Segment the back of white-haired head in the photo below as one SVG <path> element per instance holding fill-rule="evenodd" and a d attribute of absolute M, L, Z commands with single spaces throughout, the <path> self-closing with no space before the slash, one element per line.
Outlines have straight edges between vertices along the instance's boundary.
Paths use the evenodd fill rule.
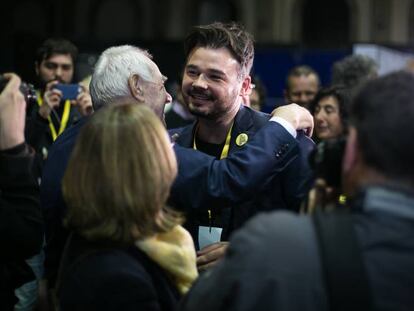
<path fill-rule="evenodd" d="M 151 82 L 153 74 L 149 65 L 151 56 L 148 52 L 137 47 L 126 45 L 109 48 L 102 53 L 95 66 L 90 85 L 90 93 L 95 111 L 118 98 L 132 96 L 129 87 L 128 80 L 132 74 L 137 74 L 143 79 Z"/>

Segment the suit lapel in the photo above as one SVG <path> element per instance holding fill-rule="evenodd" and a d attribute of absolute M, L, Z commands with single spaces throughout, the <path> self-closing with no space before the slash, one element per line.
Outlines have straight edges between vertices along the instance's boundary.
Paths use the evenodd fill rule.
<path fill-rule="evenodd" d="M 237 138 L 240 134 L 246 134 L 249 141 L 254 134 L 254 122 L 253 118 L 252 111 L 242 105 L 241 106 L 237 114 L 236 114 L 232 130 L 229 150 L 229 154 L 243 148 L 244 144 L 239 146 L 236 142 Z M 184 147 L 191 148 L 193 147 L 193 142 L 194 132 L 197 124 L 197 120 L 193 124 L 186 126 L 182 128 L 176 141 L 178 144 Z"/>
<path fill-rule="evenodd" d="M 249 110 L 242 105 L 241 106 L 235 118 L 231 135 L 231 141 L 230 145 L 229 154 L 243 148 L 243 145 L 239 146 L 236 142 L 238 136 L 242 134 L 246 134 L 249 140 L 252 134 L 251 130 L 253 127 L 253 119 L 251 114 Z"/>
<path fill-rule="evenodd" d="M 181 132 L 179 133 L 179 137 L 177 138 L 176 143 L 184 147 L 191 148 L 193 147 L 193 141 L 194 133 L 197 123 L 196 121 L 190 125 L 183 127 Z"/>

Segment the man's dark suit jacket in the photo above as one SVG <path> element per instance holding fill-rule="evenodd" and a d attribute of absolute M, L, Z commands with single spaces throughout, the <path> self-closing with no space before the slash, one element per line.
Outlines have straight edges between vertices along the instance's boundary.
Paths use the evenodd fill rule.
<path fill-rule="evenodd" d="M 314 148 L 314 142 L 299 132 L 298 139 L 300 148 L 298 157 L 283 170 L 271 175 L 252 186 L 254 193 L 250 198 L 230 207 L 223 202 L 217 201 L 207 208 L 212 209 L 212 215 L 220 215 L 223 227 L 222 240 L 228 240 L 230 233 L 239 228 L 250 218 L 258 212 L 279 209 L 299 210 L 301 202 L 308 192 L 312 181 L 312 173 L 308 163 L 309 152 Z M 261 128 L 268 123 L 270 115 L 242 106 L 235 117 L 232 129 L 229 150 L 229 156 L 249 145 L 250 141 Z M 189 230 L 197 246 L 198 236 L 198 228 L 201 219 L 207 218 L 207 210 L 198 208 L 190 207 L 190 209 L 184 209 L 187 219 L 185 227 Z M 194 131 L 197 123 L 177 129 L 170 130 L 170 135 L 177 135 L 176 143 L 184 147 L 193 148 Z M 247 143 L 240 146 L 235 142 L 239 134 L 246 134 L 248 138 Z M 189 183 L 187 188 L 178 191 L 193 193 L 193 189 L 200 187 L 199 183 Z M 231 182 L 224 186 L 232 191 Z M 261 163 L 255 166 L 255 170 L 261 170 Z M 190 173 L 194 171 L 190 168 L 185 168 Z M 288 147 L 282 146 L 281 150 Z M 180 209 L 180 205 L 175 207 Z"/>
<path fill-rule="evenodd" d="M 234 152 L 226 159 L 220 161 L 206 154 L 174 144 L 174 148 L 178 163 L 178 175 L 171 190 L 170 201 L 173 205 L 188 210 L 192 208 L 205 208 L 217 203 L 224 204 L 235 204 L 255 194 L 257 185 L 262 183 L 276 173 L 284 170 L 287 165 L 298 157 L 299 153 L 298 142 L 279 124 L 275 122 L 267 122 L 265 126 L 256 134 L 254 139 L 250 142 L 239 152 Z M 41 203 L 45 216 L 47 242 L 46 269 L 46 277 L 52 285 L 56 276 L 57 267 L 67 233 L 63 230 L 62 221 L 66 210 L 61 191 L 61 182 L 78 134 L 83 125 L 88 121 L 86 117 L 59 136 L 51 148 L 44 168 L 41 187 Z"/>

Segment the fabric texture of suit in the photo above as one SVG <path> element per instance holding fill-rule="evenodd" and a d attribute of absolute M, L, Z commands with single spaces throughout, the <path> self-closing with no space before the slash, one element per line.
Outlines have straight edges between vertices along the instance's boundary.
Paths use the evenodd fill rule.
<path fill-rule="evenodd" d="M 63 250 L 68 233 L 67 229 L 63 227 L 62 222 L 65 215 L 66 209 L 61 189 L 61 184 L 64 173 L 79 132 L 89 118 L 85 117 L 62 133 L 51 147 L 48 158 L 45 164 L 42 177 L 42 181 L 40 189 L 40 201 L 45 220 L 46 240 L 46 246 L 45 275 L 49 282 L 49 285 L 53 287 L 56 277 L 61 254 Z"/>
<path fill-rule="evenodd" d="M 301 202 L 309 190 L 312 180 L 312 173 L 308 163 L 308 155 L 314 147 L 314 143 L 302 133 L 298 133 L 299 151 L 299 156 L 282 170 L 274 174 L 271 174 L 266 178 L 251 186 L 253 191 L 249 198 L 229 207 L 225 201 L 216 201 L 206 208 L 214 210 L 221 215 L 223 226 L 222 240 L 228 240 L 230 233 L 239 228 L 250 218 L 257 213 L 277 209 L 286 209 L 298 211 Z M 253 110 L 242 105 L 234 120 L 231 135 L 229 150 L 229 155 L 236 153 L 246 147 L 250 141 L 261 128 L 268 123 L 270 115 Z M 176 207 L 185 211 L 187 218 L 186 228 L 190 231 L 197 246 L 199 220 L 202 214 L 207 212 L 205 208 L 190 207 L 184 208 L 177 206 Z M 170 135 L 179 135 L 175 142 L 184 147 L 193 148 L 194 131 L 197 123 L 170 131 Z M 289 143 L 281 145 L 279 150 L 275 153 L 275 157 L 279 157 L 289 149 Z M 248 139 L 246 144 L 235 143 L 240 134 L 247 135 Z M 200 183 L 194 183 L 184 191 L 192 193 L 194 188 L 198 188 Z M 261 170 L 264 164 L 252 162 L 245 165 L 256 165 L 255 170 Z M 226 185 L 221 184 L 232 193 L 231 182 Z M 239 193 L 240 197 L 245 194 Z"/>
<path fill-rule="evenodd" d="M 69 310 L 111 310 L 115 311 L 122 310 L 172 311 L 176 310 L 178 302 L 181 296 L 175 286 L 167 276 L 166 272 L 137 247 L 133 246 L 123 248 L 103 243 L 88 241 L 74 234 L 69 240 L 69 244 L 62 262 L 61 274 L 58 280 L 58 290 L 59 304 L 62 311 Z"/>

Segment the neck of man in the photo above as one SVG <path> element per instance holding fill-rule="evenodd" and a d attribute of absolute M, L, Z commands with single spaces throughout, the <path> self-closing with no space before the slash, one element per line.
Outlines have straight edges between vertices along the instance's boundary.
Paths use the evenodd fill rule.
<path fill-rule="evenodd" d="M 240 107 L 240 103 L 233 106 L 233 107 L 221 116 L 215 119 L 198 118 L 198 126 L 197 135 L 198 139 L 208 143 L 216 144 L 220 144 L 224 142 L 229 131 L 233 123 L 235 117 Z"/>

